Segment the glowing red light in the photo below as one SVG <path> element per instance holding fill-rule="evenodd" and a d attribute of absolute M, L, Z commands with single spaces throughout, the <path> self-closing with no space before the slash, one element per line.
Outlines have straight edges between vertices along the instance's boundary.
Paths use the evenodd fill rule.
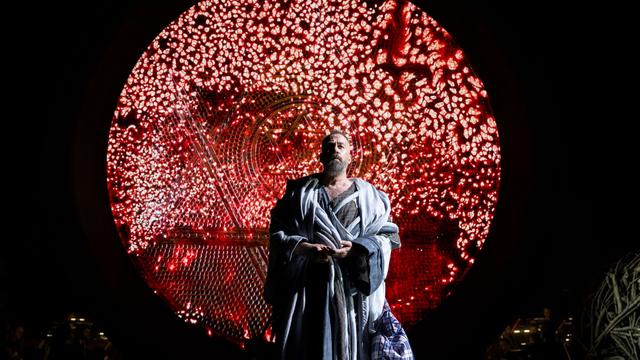
<path fill-rule="evenodd" d="M 339 127 L 350 133 L 355 147 L 350 175 L 365 178 L 387 193 L 393 205 L 393 219 L 400 227 L 403 247 L 394 253 L 387 282 L 387 298 L 404 327 L 412 327 L 426 310 L 433 309 L 473 262 L 488 233 L 496 203 L 500 169 L 499 139 L 496 122 L 489 110 L 488 95 L 464 55 L 442 27 L 413 4 L 389 0 L 379 3 L 352 0 L 336 1 L 228 1 L 204 1 L 189 9 L 160 33 L 136 64 L 121 94 L 109 134 L 107 170 L 112 209 L 118 232 L 150 285 L 163 296 L 186 322 L 204 324 L 208 335 L 217 334 L 239 342 L 260 335 L 270 312 L 260 295 L 266 269 L 269 210 L 284 191 L 285 180 L 321 170 L 317 157 L 320 140 L 328 129 Z"/>

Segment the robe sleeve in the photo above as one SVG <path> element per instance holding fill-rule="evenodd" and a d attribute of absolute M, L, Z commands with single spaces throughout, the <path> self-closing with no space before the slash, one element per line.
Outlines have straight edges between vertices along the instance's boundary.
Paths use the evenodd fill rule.
<path fill-rule="evenodd" d="M 353 240 L 353 250 L 354 254 L 348 261 L 348 267 L 351 279 L 357 289 L 362 293 L 367 296 L 373 293 L 383 282 L 386 277 L 388 269 L 390 248 L 389 241 L 385 236 L 378 235 L 367 237 L 360 237 Z"/>
<path fill-rule="evenodd" d="M 348 266 L 352 281 L 357 289 L 365 295 L 371 295 L 382 284 L 386 277 L 389 265 L 391 251 L 400 247 L 400 240 L 397 230 L 397 226 L 391 223 L 390 217 L 387 226 L 383 226 L 375 236 L 359 237 L 352 241 L 354 255 L 349 261 Z"/>
<path fill-rule="evenodd" d="M 276 295 L 279 296 L 293 290 L 298 282 L 302 267 L 305 261 L 304 257 L 294 255 L 295 249 L 301 241 L 307 241 L 307 239 L 299 234 L 293 219 L 293 195 L 291 189 L 291 183 L 288 183 L 286 192 L 282 199 L 278 200 L 275 206 L 271 211 L 271 221 L 269 229 L 269 261 L 263 295 L 268 304 L 274 304 Z"/>

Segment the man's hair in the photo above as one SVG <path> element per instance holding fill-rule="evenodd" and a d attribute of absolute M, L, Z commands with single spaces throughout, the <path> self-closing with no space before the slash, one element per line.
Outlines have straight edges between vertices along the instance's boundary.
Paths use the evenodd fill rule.
<path fill-rule="evenodd" d="M 329 139 L 332 135 L 336 135 L 337 134 L 342 136 L 346 139 L 348 144 L 351 145 L 351 143 L 350 139 L 347 134 L 342 131 L 339 129 L 332 129 L 330 133 L 323 138 L 322 142 L 323 146 Z"/>

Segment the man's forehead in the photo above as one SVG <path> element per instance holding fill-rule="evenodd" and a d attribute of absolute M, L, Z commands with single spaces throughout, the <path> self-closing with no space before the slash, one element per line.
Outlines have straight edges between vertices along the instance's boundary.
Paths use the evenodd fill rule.
<path fill-rule="evenodd" d="M 344 135 L 338 134 L 332 134 L 328 136 L 323 143 L 324 144 L 333 143 L 337 143 L 348 144 L 348 141 Z"/>

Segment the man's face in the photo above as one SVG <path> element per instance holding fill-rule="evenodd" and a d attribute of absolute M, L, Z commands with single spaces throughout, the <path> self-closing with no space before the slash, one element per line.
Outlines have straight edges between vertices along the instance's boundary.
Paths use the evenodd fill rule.
<path fill-rule="evenodd" d="M 350 146 L 346 138 L 339 134 L 332 134 L 322 143 L 322 151 L 320 157 L 320 159 L 325 168 L 325 172 L 332 174 L 338 174 L 347 168 L 351 161 Z"/>

